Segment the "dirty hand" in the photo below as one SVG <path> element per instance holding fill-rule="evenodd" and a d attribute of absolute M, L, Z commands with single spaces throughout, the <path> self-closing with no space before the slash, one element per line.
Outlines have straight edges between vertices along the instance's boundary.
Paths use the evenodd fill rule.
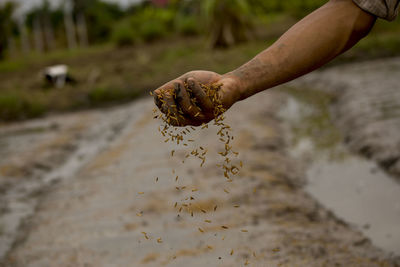
<path fill-rule="evenodd" d="M 155 102 L 158 107 L 163 113 L 172 115 L 177 120 L 171 120 L 170 123 L 175 126 L 183 126 L 190 125 L 197 126 L 210 121 L 215 118 L 214 109 L 214 105 L 211 100 L 202 89 L 201 84 L 209 86 L 215 84 L 220 84 L 221 88 L 218 92 L 219 99 L 225 110 L 233 105 L 239 99 L 238 90 L 239 85 L 237 79 L 231 76 L 218 74 L 214 72 L 206 71 L 191 71 L 165 84 L 154 91 L 154 96 Z M 185 82 L 191 92 L 191 96 L 185 87 Z M 178 116 L 178 110 L 182 111 L 181 116 Z"/>

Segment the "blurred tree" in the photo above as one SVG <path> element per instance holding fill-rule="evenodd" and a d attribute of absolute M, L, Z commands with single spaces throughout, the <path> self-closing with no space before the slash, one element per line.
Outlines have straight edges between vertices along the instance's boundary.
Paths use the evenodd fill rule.
<path fill-rule="evenodd" d="M 249 39 L 250 33 L 252 28 L 252 24 L 250 20 L 250 9 L 247 0 L 204 0 L 204 10 L 208 23 L 209 31 L 211 35 L 211 45 L 215 48 L 223 48 L 231 46 Z"/>
<path fill-rule="evenodd" d="M 27 26 L 30 31 L 36 32 L 35 28 L 43 30 L 43 36 L 45 40 L 46 50 L 53 50 L 56 46 L 56 39 L 62 39 L 64 34 L 63 16 L 63 11 L 61 8 L 53 9 L 50 8 L 49 0 L 43 0 L 41 5 L 34 8 L 29 11 L 26 15 L 25 21 Z"/>
<path fill-rule="evenodd" d="M 85 18 L 85 23 L 87 26 L 87 33 L 89 42 L 101 42 L 108 41 L 111 35 L 112 29 L 114 22 L 122 18 L 124 14 L 123 10 L 116 4 L 105 2 L 98 0 L 72 0 L 74 8 L 74 13 L 75 17 L 79 17 L 80 14 L 83 14 Z"/>
<path fill-rule="evenodd" d="M 5 57 L 5 53 L 10 39 L 8 38 L 12 38 L 13 34 L 15 34 L 17 30 L 17 26 L 15 22 L 13 21 L 12 16 L 15 9 L 15 4 L 11 3 L 12 2 L 8 2 L 2 6 L 0 6 L 0 60 L 4 58 Z"/>

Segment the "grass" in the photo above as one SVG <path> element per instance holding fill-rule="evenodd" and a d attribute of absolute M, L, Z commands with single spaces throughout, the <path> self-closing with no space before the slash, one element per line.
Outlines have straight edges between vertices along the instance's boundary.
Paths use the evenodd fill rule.
<path fill-rule="evenodd" d="M 129 101 L 147 93 L 168 81 L 188 71 L 195 69 L 205 69 L 223 73 L 230 71 L 247 61 L 275 41 L 277 37 L 293 23 L 293 19 L 282 16 L 272 16 L 271 20 L 259 26 L 263 33 L 260 39 L 225 50 L 209 50 L 206 38 L 199 37 L 183 38 L 172 37 L 164 41 L 119 48 L 109 45 L 97 46 L 69 51 L 57 51 L 42 55 L 33 54 L 29 56 L 0 62 L 0 121 L 8 121 L 32 118 L 44 115 L 48 112 L 55 112 L 102 106 L 112 104 Z M 364 39 L 351 50 L 332 62 L 330 65 L 353 61 L 400 55 L 400 22 L 394 22 L 390 23 L 380 20 L 370 35 Z M 60 89 L 49 87 L 40 76 L 40 72 L 44 67 L 56 64 L 68 64 L 71 74 L 78 82 L 74 85 L 68 85 Z"/>

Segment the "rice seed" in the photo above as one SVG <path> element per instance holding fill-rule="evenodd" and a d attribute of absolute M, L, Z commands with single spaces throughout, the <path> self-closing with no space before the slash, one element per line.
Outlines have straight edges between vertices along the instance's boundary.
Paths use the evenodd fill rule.
<path fill-rule="evenodd" d="M 179 179 L 178 174 L 175 179 L 175 181 L 178 181 L 178 177 Z"/>
<path fill-rule="evenodd" d="M 234 250 L 232 249 L 230 253 L 230 255 L 233 255 L 234 254 Z"/>
<path fill-rule="evenodd" d="M 248 230 L 244 229 L 242 229 L 241 232 L 248 232 Z"/>
<path fill-rule="evenodd" d="M 221 228 L 226 229 L 228 229 L 228 227 L 223 225 L 222 227 L 221 225 Z"/>
<path fill-rule="evenodd" d="M 214 213 L 217 209 L 217 205 L 216 205 L 213 210 L 214 210 Z"/>
<path fill-rule="evenodd" d="M 224 192 L 228 194 L 231 193 L 226 189 L 224 189 Z"/>
<path fill-rule="evenodd" d="M 207 245 L 207 248 L 211 250 L 213 249 L 213 247 L 209 245 Z"/>
<path fill-rule="evenodd" d="M 235 208 L 239 208 L 241 206 L 239 205 L 234 205 Z"/>
<path fill-rule="evenodd" d="M 146 232 L 140 232 L 144 235 L 145 239 L 147 239 L 148 241 L 149 238 Z"/>
<path fill-rule="evenodd" d="M 138 192 L 139 195 L 140 193 L 140 195 L 145 193 L 143 192 Z"/>
<path fill-rule="evenodd" d="M 211 223 L 211 220 L 206 220 L 208 219 L 204 220 L 204 222 L 209 223 Z"/>
<path fill-rule="evenodd" d="M 198 230 L 202 233 L 204 233 L 204 230 L 203 229 L 199 227 Z"/>
<path fill-rule="evenodd" d="M 162 243 L 163 242 L 161 238 L 158 238 L 157 241 L 158 243 Z"/>
<path fill-rule="evenodd" d="M 135 214 L 139 217 L 143 216 L 142 215 L 142 212 L 140 212 Z"/>

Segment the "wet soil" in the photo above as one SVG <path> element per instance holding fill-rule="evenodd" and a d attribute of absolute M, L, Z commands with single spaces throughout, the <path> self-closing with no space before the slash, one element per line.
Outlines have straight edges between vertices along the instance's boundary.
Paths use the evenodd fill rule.
<path fill-rule="evenodd" d="M 228 122 L 234 129 L 234 145 L 244 163 L 244 168 L 232 183 L 227 183 L 216 163 L 220 159 L 216 153 L 220 149 L 214 128 L 196 132 L 192 138 L 210 150 L 205 166 L 200 167 L 200 162 L 193 160 L 181 162 L 185 155 L 183 149 L 176 149 L 176 155 L 170 158 L 172 148 L 157 131 L 158 122 L 152 119 L 152 99 L 142 99 L 120 108 L 59 116 L 37 121 L 40 131 L 29 123 L 2 127 L 3 155 L 0 166 L 19 166 L 23 170 L 30 170 L 32 158 L 44 162 L 51 162 L 63 145 L 47 148 L 46 144 L 54 138 L 65 135 L 62 144 L 73 144 L 48 170 L 35 174 L 34 168 L 28 175 L 17 172 L 1 172 L 1 179 L 6 185 L 1 202 L 4 206 L 1 221 L 3 231 L 1 235 L 4 255 L 3 266 L 238 266 L 314 266 L 400 266 L 400 259 L 382 250 L 355 226 L 338 217 L 305 190 L 307 171 L 302 160 L 311 161 L 305 156 L 301 160 L 291 153 L 292 146 L 287 137 L 287 129 L 278 112 L 287 104 L 287 95 L 276 88 L 235 105 L 227 114 Z M 192 215 L 174 210 L 174 203 L 192 195 L 199 209 Z M 15 219 L 6 219 L 21 210 L 13 203 L 30 203 L 30 212 Z M 320 138 L 320 147 L 329 146 L 328 138 Z M 30 131 L 22 141 L 17 139 L 18 133 Z M 40 156 L 42 143 L 45 151 L 51 151 L 50 156 Z M 190 190 L 177 190 L 175 186 L 199 189 L 195 193 Z M 11 192 L 23 192 L 20 187 L 28 191 L 19 195 Z M 12 157 L 22 165 L 12 164 Z M 300 87 L 312 78 L 295 85 Z M 330 140 L 333 144 L 337 137 L 333 136 Z M 156 241 L 162 237 L 162 244 Z M 176 183 L 175 175 L 180 177 Z M 146 232 L 147 240 L 142 232 Z"/>

